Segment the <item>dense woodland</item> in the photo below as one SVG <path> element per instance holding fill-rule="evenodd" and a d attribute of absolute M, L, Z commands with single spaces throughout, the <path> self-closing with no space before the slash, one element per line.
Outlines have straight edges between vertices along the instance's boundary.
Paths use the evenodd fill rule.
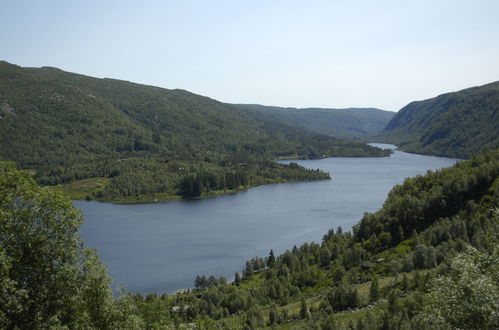
<path fill-rule="evenodd" d="M 109 278 L 95 253 L 84 248 L 76 233 L 82 217 L 61 193 L 49 188 L 40 188 L 28 173 L 17 171 L 13 163 L 1 163 L 0 172 L 0 293 L 0 328 L 38 329 L 53 327 L 115 329 L 161 328 L 232 329 L 278 328 L 289 329 L 497 329 L 499 325 L 499 180 L 499 150 L 493 150 L 447 168 L 405 180 L 403 184 L 395 186 L 380 210 L 364 216 L 350 233 L 339 228 L 330 230 L 320 243 L 308 243 L 291 248 L 279 256 L 270 251 L 268 256 L 252 258 L 233 279 L 217 278 L 204 273 L 192 280 L 195 289 L 175 295 L 159 294 L 143 295 L 122 291 L 118 298 L 113 297 Z"/>
<path fill-rule="evenodd" d="M 386 126 L 395 113 L 374 108 L 352 108 L 340 109 L 318 108 L 288 108 L 258 105 L 254 104 L 234 104 L 235 107 L 260 121 L 280 122 L 289 126 L 301 128 L 310 132 L 328 135 L 341 138 L 358 138 L 371 136 L 382 131 Z"/>
<path fill-rule="evenodd" d="M 499 81 L 478 87 L 475 87 L 452 93 L 444 94 L 428 100 L 413 102 L 401 109 L 388 124 L 378 140 L 397 144 L 404 151 L 427 154 L 459 158 L 468 158 L 477 153 L 499 147 Z"/>
<path fill-rule="evenodd" d="M 45 185 L 66 185 L 62 188 L 74 198 L 85 198 L 130 201 L 186 197 L 184 183 L 190 180 L 199 185 L 202 177 L 215 175 L 217 183 L 204 186 L 207 192 L 217 189 L 219 193 L 236 186 L 233 176 L 240 178 L 238 189 L 263 183 L 322 178 L 328 177 L 325 173 L 320 174 L 300 168 L 284 167 L 268 160 L 279 158 L 318 158 L 334 156 L 388 156 L 388 151 L 313 133 L 275 121 L 259 120 L 229 105 L 182 90 L 170 90 L 111 79 L 99 79 L 66 72 L 53 68 L 23 68 L 0 61 L 0 159 L 16 162 L 20 168 L 32 170 L 38 182 Z"/>

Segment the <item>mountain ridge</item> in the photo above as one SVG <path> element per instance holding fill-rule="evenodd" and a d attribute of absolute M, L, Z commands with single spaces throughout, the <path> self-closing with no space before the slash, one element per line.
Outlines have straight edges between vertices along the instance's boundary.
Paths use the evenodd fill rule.
<path fill-rule="evenodd" d="M 329 135 L 340 138 L 353 138 L 366 137 L 378 133 L 385 127 L 389 120 L 393 117 L 394 113 L 389 111 L 373 108 L 319 108 L 315 107 L 303 108 L 267 106 L 256 104 L 232 104 L 237 108 L 244 112 L 262 120 L 272 120 L 279 121 L 287 125 L 304 129 L 310 132 Z"/>
<path fill-rule="evenodd" d="M 380 135 L 382 140 L 398 144 L 401 150 L 418 153 L 461 158 L 469 158 L 474 154 L 499 147 L 499 81 L 480 86 L 476 86 L 455 92 L 445 93 L 429 99 L 411 102 L 400 110 L 392 119 Z"/>

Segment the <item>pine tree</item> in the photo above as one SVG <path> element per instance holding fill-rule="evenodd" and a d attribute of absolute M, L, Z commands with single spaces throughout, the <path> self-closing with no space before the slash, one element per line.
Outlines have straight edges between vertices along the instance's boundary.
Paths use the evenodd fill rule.
<path fill-rule="evenodd" d="M 268 259 L 267 260 L 267 267 L 272 268 L 275 266 L 275 262 L 276 262 L 275 256 L 273 251 L 271 248 Z"/>
<path fill-rule="evenodd" d="M 241 281 L 241 277 L 239 273 L 240 272 L 236 272 L 235 274 L 235 278 L 234 283 L 235 281 L 236 286 L 240 285 Z"/>

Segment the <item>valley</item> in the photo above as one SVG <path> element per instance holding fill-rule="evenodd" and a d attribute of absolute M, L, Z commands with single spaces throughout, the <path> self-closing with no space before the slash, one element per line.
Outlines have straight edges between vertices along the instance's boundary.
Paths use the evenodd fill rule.
<path fill-rule="evenodd" d="M 395 115 L 376 109 L 301 109 L 227 104 L 182 90 L 170 90 L 111 79 L 99 79 L 50 68 L 24 68 L 0 62 L 0 191 L 1 229 L 0 271 L 6 275 L 0 285 L 4 307 L 0 314 L 0 326 L 43 329 L 53 324 L 77 327 L 87 323 L 89 328 L 296 329 L 393 329 L 450 328 L 464 325 L 468 328 L 495 328 L 499 286 L 497 282 L 498 198 L 497 83 L 410 103 Z M 382 144 L 364 144 L 371 140 L 396 143 L 401 150 Z M 488 302 L 464 305 L 460 301 L 484 298 Z M 460 306 L 457 312 L 445 306 Z M 466 298 L 459 294 L 466 288 Z"/>

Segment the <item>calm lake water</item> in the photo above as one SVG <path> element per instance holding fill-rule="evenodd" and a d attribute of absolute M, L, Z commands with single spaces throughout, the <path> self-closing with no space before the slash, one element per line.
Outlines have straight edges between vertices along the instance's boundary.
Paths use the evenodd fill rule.
<path fill-rule="evenodd" d="M 241 270 L 245 262 L 255 256 L 267 256 L 270 250 L 280 253 L 304 242 L 320 241 L 329 229 L 340 226 L 346 231 L 359 221 L 364 212 L 371 212 L 380 208 L 388 193 L 394 185 L 402 183 L 405 178 L 454 164 L 456 159 L 417 155 L 396 151 L 391 157 L 379 158 L 335 158 L 294 161 L 308 168 L 319 168 L 332 174 L 332 180 L 277 184 L 258 187 L 234 194 L 200 200 L 128 205 L 81 201 L 74 201 L 75 206 L 83 212 L 85 221 L 79 232 L 89 248 L 96 248 L 114 280 L 114 285 L 124 284 L 130 292 L 174 292 L 179 289 L 193 287 L 195 276 L 200 275 L 224 276 L 231 281 L 235 272 Z"/>

